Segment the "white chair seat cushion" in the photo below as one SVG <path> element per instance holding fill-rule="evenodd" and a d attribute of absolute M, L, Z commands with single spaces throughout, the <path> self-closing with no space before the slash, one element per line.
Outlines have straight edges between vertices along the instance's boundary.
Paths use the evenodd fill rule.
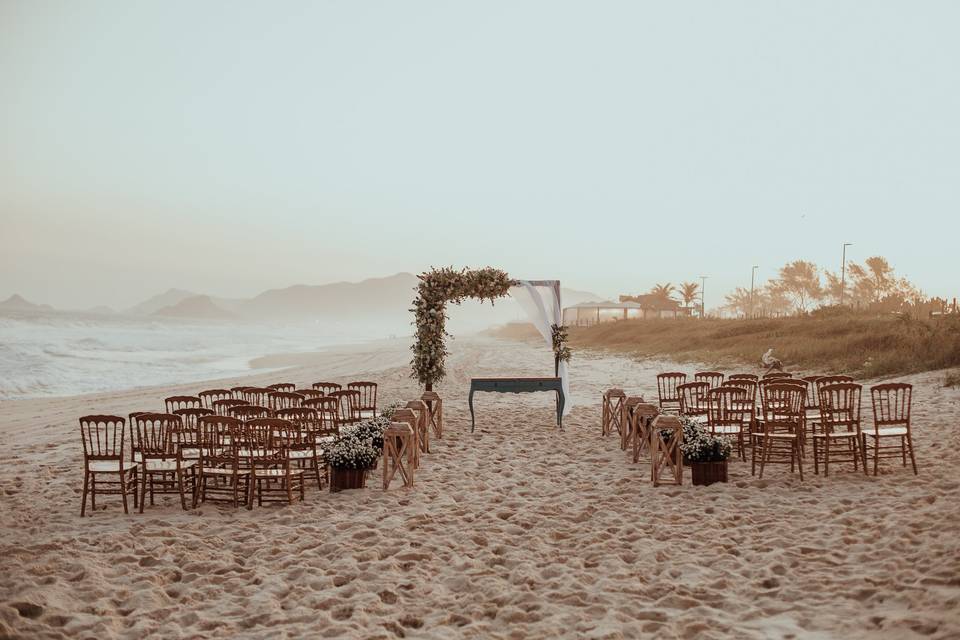
<path fill-rule="evenodd" d="M 712 427 L 714 433 L 719 434 L 739 434 L 743 430 L 741 426 L 733 425 L 723 425 L 719 426 Z"/>
<path fill-rule="evenodd" d="M 120 469 L 120 462 L 112 460 L 97 460 L 95 461 L 90 461 L 88 465 L 89 471 L 97 473 L 108 473 L 110 472 L 119 473 Z M 135 469 L 138 467 L 138 463 L 131 463 L 125 460 L 124 465 L 124 471 Z"/>
<path fill-rule="evenodd" d="M 289 453 L 289 457 L 292 459 L 305 459 L 312 458 L 314 454 L 312 450 L 291 450 Z"/>
<path fill-rule="evenodd" d="M 200 455 L 200 448 L 181 448 L 180 450 L 182 458 L 191 459 L 198 459 Z"/>
<path fill-rule="evenodd" d="M 256 477 L 285 477 L 288 473 L 282 469 L 257 469 L 255 473 Z M 303 471 L 302 469 L 291 469 L 289 473 L 291 476 L 296 475 L 302 475 Z"/>
<path fill-rule="evenodd" d="M 761 432 L 757 432 L 753 434 L 757 437 L 765 438 L 767 437 L 775 439 L 794 439 L 797 437 L 796 434 L 786 433 L 779 433 L 765 434 Z"/>
<path fill-rule="evenodd" d="M 864 435 L 876 437 L 878 434 L 880 437 L 889 436 L 902 436 L 907 435 L 907 431 L 906 427 L 887 427 L 874 430 L 864 430 Z"/>
<path fill-rule="evenodd" d="M 815 433 L 812 437 L 820 439 L 835 438 L 843 438 L 858 437 L 856 432 L 842 432 L 832 432 L 827 434 L 821 433 Z"/>
<path fill-rule="evenodd" d="M 148 459 L 144 464 L 145 471 L 177 471 L 177 460 L 160 460 Z M 180 463 L 180 469 L 187 469 L 196 465 L 196 461 L 190 461 L 182 460 Z"/>
<path fill-rule="evenodd" d="M 203 475 L 212 475 L 227 476 L 234 475 L 234 471 L 228 468 L 208 467 L 204 467 L 202 471 Z M 238 469 L 237 474 L 240 475 L 249 475 L 249 469 Z"/>

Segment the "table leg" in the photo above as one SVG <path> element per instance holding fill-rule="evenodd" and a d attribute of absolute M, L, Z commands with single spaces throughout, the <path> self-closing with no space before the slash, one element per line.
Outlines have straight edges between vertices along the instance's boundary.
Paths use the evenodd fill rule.
<path fill-rule="evenodd" d="M 469 393 L 468 400 L 469 407 L 471 415 L 471 434 L 474 430 L 475 426 L 475 418 L 473 400 L 474 395 L 474 391 L 472 388 Z"/>
<path fill-rule="evenodd" d="M 557 390 L 557 414 L 558 426 L 561 431 L 563 429 L 562 424 L 562 416 L 565 403 L 565 398 L 562 390 Z"/>

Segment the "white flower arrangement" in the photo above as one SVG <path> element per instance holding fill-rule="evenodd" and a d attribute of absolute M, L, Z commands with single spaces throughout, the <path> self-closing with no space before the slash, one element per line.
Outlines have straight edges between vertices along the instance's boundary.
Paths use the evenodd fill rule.
<path fill-rule="evenodd" d="M 729 437 L 712 435 L 702 424 L 687 418 L 681 418 L 683 425 L 683 440 L 680 447 L 685 458 L 691 462 L 719 462 L 727 460 L 732 452 L 732 443 Z"/>
<path fill-rule="evenodd" d="M 383 444 L 383 432 L 390 422 L 389 418 L 380 417 L 357 424 L 341 427 L 339 435 L 326 450 L 325 455 L 330 466 L 339 469 L 366 469 L 371 467 L 382 452 Z"/>

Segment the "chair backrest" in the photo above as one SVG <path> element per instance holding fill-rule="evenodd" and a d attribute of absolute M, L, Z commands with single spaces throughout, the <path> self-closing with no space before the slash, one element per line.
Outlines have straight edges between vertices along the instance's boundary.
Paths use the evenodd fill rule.
<path fill-rule="evenodd" d="M 202 404 L 200 398 L 196 396 L 173 396 L 171 397 L 165 398 L 165 403 L 166 413 L 171 414 L 178 409 L 191 408 L 201 408 Z"/>
<path fill-rule="evenodd" d="M 838 431 L 841 427 L 845 430 L 860 430 L 862 385 L 846 382 L 819 387 L 819 394 L 820 422 L 824 432 Z"/>
<path fill-rule="evenodd" d="M 871 396 L 875 429 L 893 426 L 903 426 L 910 430 L 912 403 L 912 385 L 905 383 L 886 383 L 871 387 Z"/>
<path fill-rule="evenodd" d="M 314 409 L 320 418 L 326 424 L 331 424 L 334 428 L 340 423 L 339 414 L 340 399 L 337 397 L 326 396 L 319 398 L 313 398 L 304 400 L 302 407 L 307 408 Z"/>
<path fill-rule="evenodd" d="M 242 397 L 248 404 L 257 406 L 268 407 L 269 405 L 269 395 L 275 391 L 264 387 L 248 387 L 242 391 Z"/>
<path fill-rule="evenodd" d="M 706 382 L 710 385 L 710 389 L 720 387 L 724 380 L 724 373 L 713 371 L 707 371 L 705 372 L 698 372 L 694 374 L 694 380 L 698 381 Z"/>
<path fill-rule="evenodd" d="M 793 423 L 797 424 L 801 423 L 805 415 L 804 406 L 806 394 L 802 387 L 794 384 L 779 382 L 763 385 L 762 399 L 762 411 L 765 423 Z"/>
<path fill-rule="evenodd" d="M 819 409 L 819 386 L 815 383 L 823 376 L 814 375 L 810 376 L 805 376 L 801 379 L 807 383 L 807 395 L 805 403 L 808 410 L 814 410 Z"/>
<path fill-rule="evenodd" d="M 278 391 L 273 391 L 268 398 L 268 407 L 274 411 L 282 409 L 296 408 L 301 406 L 304 399 L 304 397 L 298 393 L 294 392 Z"/>
<path fill-rule="evenodd" d="M 677 372 L 662 373 L 657 375 L 657 380 L 659 399 L 661 407 L 666 403 L 680 402 L 680 392 L 677 390 L 678 386 L 685 383 L 687 377 L 685 373 Z"/>
<path fill-rule="evenodd" d="M 758 388 L 761 400 L 761 406 L 765 401 L 766 390 L 773 385 L 788 385 L 793 386 L 800 390 L 803 394 L 803 403 L 806 404 L 807 385 L 804 381 L 791 378 L 763 378 L 758 383 Z"/>
<path fill-rule="evenodd" d="M 110 459 L 122 462 L 125 432 L 125 421 L 122 417 L 109 415 L 90 415 L 79 418 L 81 434 L 85 459 L 99 460 Z"/>
<path fill-rule="evenodd" d="M 295 437 L 294 432 L 299 435 L 299 430 L 290 421 L 274 418 L 256 418 L 245 421 L 242 427 L 243 434 L 242 438 L 251 466 L 268 466 L 276 464 L 289 462 L 288 451 L 285 445 L 291 438 Z"/>
<path fill-rule="evenodd" d="M 708 423 L 711 427 L 732 425 L 743 426 L 744 415 L 750 412 L 745 407 L 748 392 L 742 388 L 734 386 L 722 386 L 709 390 L 708 395 Z"/>
<path fill-rule="evenodd" d="M 212 409 L 200 408 L 188 408 L 175 410 L 173 414 L 179 416 L 181 420 L 181 426 L 174 428 L 174 442 L 180 446 L 196 444 L 199 440 L 199 418 L 212 415 L 215 413 Z"/>
<path fill-rule="evenodd" d="M 732 374 L 726 378 L 728 381 L 735 380 L 751 380 L 755 382 L 759 380 L 759 376 L 755 374 L 745 373 L 739 373 L 737 374 Z"/>
<path fill-rule="evenodd" d="M 842 383 L 846 383 L 854 381 L 852 376 L 844 375 L 834 375 L 830 376 L 819 376 L 814 383 L 817 389 L 817 397 L 819 400 L 819 395 L 820 389 L 828 385 Z"/>
<path fill-rule="evenodd" d="M 350 422 L 357 417 L 359 410 L 360 391 L 353 389 L 345 389 L 331 392 L 329 396 L 337 399 L 338 403 L 337 413 L 338 423 Z"/>
<path fill-rule="evenodd" d="M 233 407 L 242 406 L 248 406 L 244 400 L 231 398 L 229 399 L 218 400 L 214 402 L 214 410 L 217 415 L 225 416 L 229 416 L 229 409 Z"/>
<path fill-rule="evenodd" d="M 169 413 L 148 413 L 138 417 L 139 432 L 138 437 L 141 456 L 145 459 L 150 458 L 164 458 L 171 457 L 175 450 L 174 432 L 182 427 L 182 421 L 179 416 Z"/>
<path fill-rule="evenodd" d="M 284 383 L 276 383 L 268 385 L 265 387 L 275 391 L 286 392 L 290 392 L 295 391 L 297 385 L 291 383 L 282 382 Z"/>
<path fill-rule="evenodd" d="M 347 390 L 356 390 L 359 394 L 357 409 L 361 410 L 376 410 L 377 402 L 377 391 L 378 387 L 377 383 L 368 381 L 357 381 L 348 383 Z"/>
<path fill-rule="evenodd" d="M 782 371 L 770 371 L 763 375 L 762 379 L 790 378 L 792 378 L 793 374 L 788 372 Z"/>
<path fill-rule="evenodd" d="M 242 405 L 229 408 L 228 411 L 230 417 L 234 417 L 244 421 L 259 418 L 266 418 L 270 416 L 270 412 L 269 408 L 255 405 Z"/>
<path fill-rule="evenodd" d="M 325 395 L 329 395 L 332 391 L 338 391 L 342 389 L 342 385 L 332 382 L 316 382 L 311 385 L 313 389 L 322 391 Z"/>
<path fill-rule="evenodd" d="M 691 382 L 678 385 L 677 390 L 680 395 L 680 413 L 686 415 L 706 414 L 708 406 L 708 394 L 710 390 L 710 385 L 706 382 Z"/>
<path fill-rule="evenodd" d="M 243 399 L 243 392 L 251 386 L 247 385 L 242 385 L 240 386 L 235 386 L 230 389 L 233 398 L 238 399 Z"/>
<path fill-rule="evenodd" d="M 198 396 L 201 401 L 201 406 L 210 409 L 214 409 L 214 403 L 219 400 L 230 399 L 233 397 L 232 392 L 226 389 L 210 389 L 199 392 Z"/>
<path fill-rule="evenodd" d="M 720 388 L 735 388 L 743 390 L 745 394 L 744 402 L 755 403 L 758 384 L 755 380 L 744 378 L 737 378 L 735 379 L 728 379 L 721 384 Z"/>
<path fill-rule="evenodd" d="M 139 450 L 138 434 L 139 432 L 138 420 L 139 416 L 146 414 L 153 413 L 152 411 L 138 411 L 136 412 L 131 412 L 128 417 L 128 430 L 130 457 L 131 461 L 135 463 L 136 459 L 135 455 Z"/>
<path fill-rule="evenodd" d="M 294 408 L 285 408 L 275 411 L 274 418 L 286 420 L 299 427 L 304 430 L 307 424 L 319 420 L 318 415 L 315 409 L 307 407 L 298 407 Z"/>
<path fill-rule="evenodd" d="M 220 449 L 231 446 L 238 435 L 242 426 L 242 421 L 236 418 L 217 415 L 202 416 L 199 420 L 200 443 L 204 449 Z"/>
<path fill-rule="evenodd" d="M 326 394 L 321 390 L 317 389 L 304 389 L 296 389 L 295 392 L 301 395 L 305 399 L 311 399 L 325 397 Z"/>

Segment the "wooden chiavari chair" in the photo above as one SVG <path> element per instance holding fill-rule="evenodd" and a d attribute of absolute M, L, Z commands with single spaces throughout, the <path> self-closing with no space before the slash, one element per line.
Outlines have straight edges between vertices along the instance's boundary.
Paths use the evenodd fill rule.
<path fill-rule="evenodd" d="M 677 389 L 679 385 L 684 384 L 687 378 L 686 374 L 678 372 L 670 372 L 657 374 L 657 380 L 659 400 L 659 406 L 661 410 L 672 410 L 679 411 L 681 407 L 681 403 L 680 394 Z"/>
<path fill-rule="evenodd" d="M 234 417 L 244 421 L 257 418 L 266 418 L 270 417 L 271 412 L 269 408 L 260 406 L 250 405 L 241 405 L 228 408 L 229 417 Z"/>
<path fill-rule="evenodd" d="M 680 414 L 699 421 L 706 422 L 708 411 L 708 394 L 710 390 L 710 385 L 706 382 L 693 382 L 681 384 L 676 387 L 680 395 Z"/>
<path fill-rule="evenodd" d="M 292 392 L 296 390 L 296 385 L 292 383 L 285 383 L 277 383 L 268 385 L 265 387 L 275 391 L 286 392 Z"/>
<path fill-rule="evenodd" d="M 243 400 L 243 392 L 251 386 L 247 385 L 242 385 L 240 386 L 235 386 L 230 389 L 233 398 Z"/>
<path fill-rule="evenodd" d="M 912 385 L 905 383 L 886 383 L 871 387 L 871 397 L 874 419 L 874 428 L 870 430 L 863 430 L 861 443 L 865 473 L 867 473 L 867 458 L 871 449 L 873 453 L 873 467 L 874 475 L 878 475 L 879 459 L 901 457 L 904 468 L 909 455 L 914 474 L 918 474 L 912 439 L 911 419 L 912 401 Z M 899 440 L 897 444 L 883 445 L 885 440 Z"/>
<path fill-rule="evenodd" d="M 756 402 L 758 385 L 756 380 L 748 378 L 730 378 L 722 384 L 720 388 L 733 388 L 742 390 L 744 393 L 743 399 L 737 401 L 739 408 L 742 409 L 742 430 L 745 444 L 752 444 L 752 436 L 756 420 L 757 410 L 757 406 Z"/>
<path fill-rule="evenodd" d="M 139 429 L 138 420 L 141 415 L 152 413 L 152 411 L 137 411 L 129 414 L 128 417 L 129 450 L 131 462 L 139 463 L 143 460 L 140 455 L 138 439 Z"/>
<path fill-rule="evenodd" d="M 375 418 L 377 409 L 377 393 L 378 387 L 377 383 L 368 381 L 355 381 L 347 384 L 347 390 L 356 390 L 359 394 L 356 408 L 358 420 Z"/>
<path fill-rule="evenodd" d="M 732 374 L 727 377 L 727 381 L 740 380 L 751 380 L 755 382 L 759 381 L 759 376 L 755 374 L 745 373 L 738 373 L 736 374 Z"/>
<path fill-rule="evenodd" d="M 694 382 L 707 382 L 710 386 L 711 389 L 717 388 L 721 386 L 724 380 L 724 374 L 720 372 L 710 371 L 705 372 L 698 372 L 694 374 Z"/>
<path fill-rule="evenodd" d="M 339 423 L 339 398 L 327 396 L 304 400 L 302 407 L 307 408 L 314 409 L 325 425 L 330 425 L 333 429 L 338 429 Z"/>
<path fill-rule="evenodd" d="M 242 439 L 241 434 L 242 422 L 236 418 L 217 416 L 203 416 L 199 421 L 200 431 L 199 487 L 200 501 L 228 501 L 236 508 L 242 500 L 247 504 L 249 493 L 250 470 L 240 464 L 239 445 Z"/>
<path fill-rule="evenodd" d="M 197 486 L 196 461 L 183 459 L 173 440 L 173 434 L 180 427 L 181 421 L 180 417 L 173 414 L 154 413 L 141 415 L 138 420 L 140 431 L 139 435 L 140 451 L 142 457 L 140 513 L 143 512 L 149 490 L 150 505 L 154 506 L 154 493 L 169 494 L 179 494 L 182 508 L 187 509 L 186 491 L 188 487 L 191 495 L 191 506 L 196 507 L 196 492 Z"/>
<path fill-rule="evenodd" d="M 332 382 L 316 382 L 311 385 L 313 389 L 322 391 L 326 395 L 330 395 L 332 392 L 342 390 L 342 385 Z"/>
<path fill-rule="evenodd" d="M 765 373 L 761 378 L 765 380 L 778 379 L 785 379 L 792 378 L 793 374 L 788 372 L 782 371 L 773 371 Z"/>
<path fill-rule="evenodd" d="M 805 441 L 815 433 L 819 424 L 820 418 L 820 409 L 819 394 L 820 388 L 816 383 L 823 376 L 813 375 L 811 376 L 805 376 L 801 379 L 807 384 L 806 390 L 805 409 Z"/>
<path fill-rule="evenodd" d="M 844 383 L 850 383 L 854 382 L 853 376 L 844 375 L 834 375 L 830 376 L 819 376 L 814 383 L 816 388 L 817 400 L 819 402 L 820 393 L 821 389 L 829 385 Z"/>
<path fill-rule="evenodd" d="M 262 506 L 264 502 L 278 502 L 283 501 L 293 505 L 295 494 L 299 494 L 299 498 L 302 502 L 304 498 L 303 470 L 294 468 L 291 463 L 289 442 L 299 438 L 299 429 L 288 421 L 274 418 L 257 418 L 245 422 L 242 427 L 244 447 L 240 452 L 241 457 L 246 457 L 251 476 L 249 507 L 251 508 L 255 492 L 258 505 Z"/>
<path fill-rule="evenodd" d="M 754 433 L 751 461 L 751 473 L 755 475 L 757 458 L 760 457 L 760 475 L 761 479 L 766 465 L 775 463 L 790 464 L 792 474 L 795 467 L 799 468 L 801 482 L 803 478 L 802 453 L 800 439 L 803 423 L 805 392 L 795 384 L 766 384 L 762 401 L 762 419 L 759 425 L 760 429 Z"/>
<path fill-rule="evenodd" d="M 360 421 L 358 408 L 360 396 L 360 391 L 351 389 L 330 392 L 329 397 L 337 398 L 338 406 L 337 421 L 338 425 L 353 424 Z"/>
<path fill-rule="evenodd" d="M 243 406 L 249 406 L 243 399 L 224 399 L 215 401 L 213 408 L 216 414 L 225 417 L 229 417 L 229 410 L 234 407 Z"/>
<path fill-rule="evenodd" d="M 324 397 L 326 395 L 323 391 L 316 389 L 296 389 L 295 392 L 303 396 L 304 400 Z"/>
<path fill-rule="evenodd" d="M 200 408 L 177 409 L 173 414 L 180 417 L 181 425 L 173 425 L 173 441 L 184 460 L 198 460 L 200 455 L 199 446 L 200 435 L 199 418 L 216 414 L 212 409 Z"/>
<path fill-rule="evenodd" d="M 326 478 L 326 462 L 323 449 L 324 441 L 327 431 L 322 428 L 322 420 L 314 409 L 301 407 L 277 410 L 275 417 L 279 419 L 286 420 L 299 429 L 299 438 L 290 440 L 287 444 L 292 464 L 306 472 L 312 473 L 317 483 L 318 489 L 323 489 L 323 483 Z"/>
<path fill-rule="evenodd" d="M 196 396 L 173 396 L 171 397 L 165 398 L 165 405 L 166 413 L 173 414 L 176 410 L 188 408 L 202 408 L 202 404 L 200 398 Z"/>
<path fill-rule="evenodd" d="M 747 411 L 746 406 L 746 391 L 740 387 L 729 386 L 710 389 L 708 393 L 708 413 L 707 426 L 712 434 L 735 438 L 740 458 L 745 460 L 744 439 L 744 415 Z"/>
<path fill-rule="evenodd" d="M 853 383 L 838 383 L 821 387 L 819 392 L 820 398 L 818 405 L 820 416 L 812 437 L 815 473 L 819 474 L 819 458 L 823 455 L 825 476 L 829 475 L 829 463 L 853 462 L 856 472 L 860 455 L 859 448 L 861 437 L 861 385 Z M 845 448 L 838 450 L 838 445 Z"/>
<path fill-rule="evenodd" d="M 138 506 L 138 463 L 124 460 L 124 444 L 126 425 L 122 417 L 106 415 L 90 415 L 79 418 L 84 457 L 84 478 L 82 496 L 81 517 L 85 516 L 85 510 L 88 493 L 90 497 L 91 509 L 96 510 L 96 493 L 104 494 L 121 495 L 125 514 L 129 513 L 127 495 L 132 493 L 134 500 L 134 508 Z"/>
<path fill-rule="evenodd" d="M 242 391 L 242 399 L 251 405 L 265 407 L 269 407 L 269 395 L 275 391 L 264 387 L 248 387 Z"/>
<path fill-rule="evenodd" d="M 215 409 L 215 402 L 219 400 L 231 399 L 233 398 L 232 391 L 225 389 L 210 389 L 199 392 L 198 396 L 201 401 L 201 407 L 209 409 Z"/>
<path fill-rule="evenodd" d="M 268 406 L 274 413 L 281 409 L 301 408 L 304 397 L 298 393 L 294 392 L 275 391 L 268 396 Z"/>

